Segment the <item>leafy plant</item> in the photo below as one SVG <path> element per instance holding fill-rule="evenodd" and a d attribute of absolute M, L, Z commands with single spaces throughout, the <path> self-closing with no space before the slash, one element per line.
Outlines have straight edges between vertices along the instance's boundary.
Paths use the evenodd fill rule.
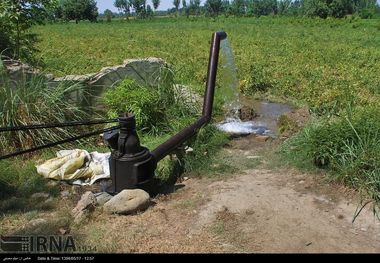
<path fill-rule="evenodd" d="M 27 31 L 35 24 L 42 24 L 47 14 L 46 9 L 55 4 L 55 0 L 2 0 L 0 4 L 0 52 L 5 52 L 4 54 L 15 58 L 24 59 L 30 62 L 36 62 L 34 55 L 35 51 L 34 45 L 37 39 L 36 34 Z"/>
<path fill-rule="evenodd" d="M 168 132 L 168 120 L 165 111 L 165 109 L 168 105 L 163 104 L 164 98 L 160 97 L 158 90 L 151 87 L 145 87 L 138 84 L 132 80 L 124 80 L 116 87 L 108 91 L 105 95 L 105 102 L 109 109 L 108 115 L 111 117 L 115 117 L 124 112 L 130 112 L 135 115 L 138 129 L 144 132 L 153 132 L 157 131 L 164 132 Z"/>

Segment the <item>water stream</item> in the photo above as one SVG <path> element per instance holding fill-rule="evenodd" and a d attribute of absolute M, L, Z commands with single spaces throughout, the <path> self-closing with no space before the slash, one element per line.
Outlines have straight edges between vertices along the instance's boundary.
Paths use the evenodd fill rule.
<path fill-rule="evenodd" d="M 221 88 L 217 91 L 224 102 L 224 109 L 226 113 L 225 120 L 216 125 L 220 130 L 234 134 L 256 134 L 273 136 L 277 136 L 277 120 L 279 116 L 292 110 L 291 107 L 285 104 L 274 103 L 262 101 L 254 101 L 246 99 L 240 99 L 239 94 L 239 83 L 237 75 L 237 69 L 234 60 L 232 49 L 227 39 L 221 42 L 221 54 L 220 59 L 221 65 L 219 71 L 219 76 L 221 80 Z M 242 100 L 245 106 L 246 105 L 254 109 L 258 116 L 255 120 L 249 121 L 242 121 L 239 117 L 239 111 L 242 107 Z"/>

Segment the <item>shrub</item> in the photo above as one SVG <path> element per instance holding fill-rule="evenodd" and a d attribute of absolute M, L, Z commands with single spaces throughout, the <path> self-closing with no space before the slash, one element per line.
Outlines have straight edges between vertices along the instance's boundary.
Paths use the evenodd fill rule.
<path fill-rule="evenodd" d="M 168 124 L 165 112 L 165 106 L 162 101 L 157 90 L 152 88 L 141 86 L 132 80 L 123 80 L 117 87 L 106 92 L 105 97 L 105 102 L 109 109 L 109 116 L 115 117 L 124 112 L 130 112 L 135 115 L 138 129 L 145 132 L 159 131 L 166 132 Z"/>
<path fill-rule="evenodd" d="M 138 129 L 145 134 L 149 134 L 158 135 L 167 133 L 174 130 L 189 118 L 195 116 L 196 110 L 192 105 L 186 104 L 179 94 L 176 95 L 175 86 L 170 78 L 161 77 L 163 81 L 156 86 L 141 85 L 132 80 L 125 80 L 121 82 L 114 88 L 106 92 L 104 96 L 105 103 L 109 110 L 109 116 L 114 117 L 123 112 L 130 112 L 135 115 Z"/>
<path fill-rule="evenodd" d="M 369 106 L 350 109 L 344 114 L 342 114 L 338 117 L 320 119 L 311 123 L 302 131 L 296 136 L 285 143 L 282 149 L 283 153 L 288 156 L 292 156 L 297 163 L 309 163 L 321 168 L 328 169 L 332 178 L 344 182 L 357 189 L 365 190 L 376 203 L 380 205 L 380 146 L 378 142 L 380 141 L 380 107 L 376 106 Z"/>

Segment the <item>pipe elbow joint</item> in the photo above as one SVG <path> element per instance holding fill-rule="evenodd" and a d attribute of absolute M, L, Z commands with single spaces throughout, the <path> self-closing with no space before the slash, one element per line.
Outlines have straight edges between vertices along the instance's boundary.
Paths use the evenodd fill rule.
<path fill-rule="evenodd" d="M 218 31 L 220 32 L 215 32 L 215 34 L 221 39 L 219 40 L 223 40 L 227 38 L 227 34 L 223 31 Z"/>

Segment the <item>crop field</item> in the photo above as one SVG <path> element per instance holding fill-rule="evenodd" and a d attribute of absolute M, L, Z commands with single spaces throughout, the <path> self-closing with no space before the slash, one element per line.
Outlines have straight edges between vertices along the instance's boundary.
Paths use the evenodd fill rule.
<path fill-rule="evenodd" d="M 41 40 L 38 46 L 45 70 L 58 76 L 96 72 L 103 67 L 120 64 L 125 58 L 160 57 L 173 65 L 178 83 L 191 84 L 202 91 L 207 69 L 210 37 L 213 31 L 223 30 L 228 33 L 238 71 L 241 91 L 248 95 L 268 94 L 299 104 L 305 104 L 322 109 L 339 101 L 355 100 L 361 104 L 376 101 L 379 95 L 380 80 L 378 76 L 380 71 L 380 23 L 379 19 L 365 20 L 350 18 L 337 20 L 333 19 L 279 18 L 264 17 L 258 18 L 220 18 L 214 20 L 202 18 L 185 19 L 157 18 L 145 21 L 113 21 L 109 23 L 65 23 L 34 27 L 33 31 L 39 34 Z"/>

